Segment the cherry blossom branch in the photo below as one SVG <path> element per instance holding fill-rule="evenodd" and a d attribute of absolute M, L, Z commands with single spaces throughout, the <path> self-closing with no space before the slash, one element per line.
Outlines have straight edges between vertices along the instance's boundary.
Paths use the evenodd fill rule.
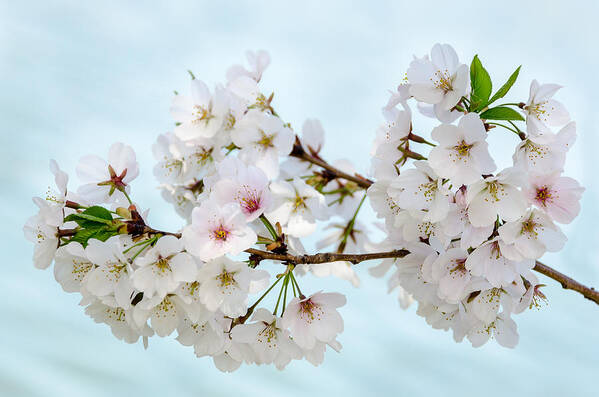
<path fill-rule="evenodd" d="M 309 264 L 324 263 L 335 261 L 348 261 L 354 264 L 367 260 L 397 257 L 402 257 L 408 254 L 410 251 L 402 250 L 378 253 L 364 254 L 343 254 L 323 253 L 319 254 L 298 256 L 271 254 L 267 252 L 254 250 L 245 251 L 260 256 L 264 259 L 269 259 L 285 261 L 293 263 L 305 263 Z M 599 304 L 599 292 L 592 287 L 588 287 L 549 266 L 537 261 L 534 270 L 560 283 L 564 289 L 569 289 L 578 292 L 586 298 Z M 300 144 L 296 143 L 293 151 L 290 155 L 321 167 L 335 177 L 352 181 L 366 189 L 371 186 L 374 182 L 357 174 L 353 176 L 343 172 L 320 158 L 309 154 L 304 151 Z M 267 256 L 261 254 L 266 253 Z"/>
<path fill-rule="evenodd" d="M 263 260 L 273 260 L 295 264 L 318 264 L 339 261 L 347 261 L 353 264 L 357 264 L 364 261 L 388 258 L 401 258 L 409 254 L 410 252 L 406 250 L 396 250 L 384 252 L 361 254 L 356 254 L 334 253 L 333 252 L 312 254 L 313 255 L 303 255 L 281 254 L 254 249 L 247 249 L 246 252 L 259 257 Z"/>
<path fill-rule="evenodd" d="M 358 174 L 351 175 L 342 171 L 326 162 L 318 156 L 308 154 L 302 147 L 298 140 L 297 140 L 290 155 L 291 157 L 295 157 L 319 166 L 331 174 L 332 179 L 339 178 L 354 182 L 359 186 L 366 189 L 372 185 L 372 181 Z"/>
<path fill-rule="evenodd" d="M 599 292 L 592 287 L 588 287 L 584 285 L 564 274 L 536 260 L 534 270 L 542 274 L 559 282 L 563 288 L 575 291 L 583 295 L 587 299 L 593 301 L 597 304 L 599 304 Z"/>
<path fill-rule="evenodd" d="M 263 260 L 273 260 L 295 264 L 318 264 L 339 261 L 347 261 L 355 265 L 364 261 L 389 258 L 401 258 L 411 253 L 407 250 L 396 250 L 392 251 L 363 254 L 325 253 L 321 253 L 310 255 L 302 255 L 280 254 L 254 249 L 249 249 L 244 252 L 246 252 L 259 257 Z M 534 270 L 542 274 L 559 282 L 563 288 L 578 292 L 586 298 L 599 304 L 599 292 L 592 287 L 588 287 L 582 284 L 562 273 L 546 265 L 537 260 L 534 269 Z"/>

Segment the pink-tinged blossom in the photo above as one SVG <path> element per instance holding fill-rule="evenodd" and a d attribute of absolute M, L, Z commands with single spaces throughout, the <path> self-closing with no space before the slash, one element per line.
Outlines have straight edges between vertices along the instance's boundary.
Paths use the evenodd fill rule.
<path fill-rule="evenodd" d="M 228 254 L 236 255 L 253 245 L 256 241 L 256 234 L 247 224 L 245 216 L 237 203 L 230 203 L 220 206 L 208 200 L 203 202 L 199 207 L 195 207 L 192 212 L 192 223 L 183 230 L 183 239 L 186 250 L 193 255 L 198 256 L 203 262 Z"/>
<path fill-rule="evenodd" d="M 233 202 L 238 204 L 242 212 L 245 216 L 248 222 L 257 218 L 270 208 L 272 201 L 272 197 L 269 190 L 269 182 L 266 176 L 262 170 L 251 165 L 240 168 L 237 174 L 233 178 L 220 180 L 216 182 L 212 189 L 211 197 L 215 199 L 218 204 L 224 204 Z"/>
<path fill-rule="evenodd" d="M 577 216 L 580 211 L 580 199 L 585 189 L 581 187 L 577 181 L 572 178 L 560 176 L 559 171 L 549 175 L 533 176 L 529 179 L 529 185 L 525 192 L 530 202 L 540 209 L 547 213 L 554 221 L 564 224 L 568 224 Z"/>

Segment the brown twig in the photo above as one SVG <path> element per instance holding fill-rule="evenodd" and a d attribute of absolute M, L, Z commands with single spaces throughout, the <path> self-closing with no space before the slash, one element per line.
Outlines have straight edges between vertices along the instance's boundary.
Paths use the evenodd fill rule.
<path fill-rule="evenodd" d="M 398 250 L 382 252 L 362 254 L 328 253 L 321 253 L 310 255 L 302 255 L 280 254 L 268 252 L 250 248 L 245 251 L 246 252 L 264 259 L 274 260 L 296 264 L 318 264 L 339 261 L 347 261 L 353 264 L 357 264 L 364 261 L 388 258 L 400 258 L 409 254 L 410 252 L 406 250 Z"/>
<path fill-rule="evenodd" d="M 372 185 L 374 182 L 357 174 L 351 175 L 340 170 L 318 157 L 307 153 L 297 141 L 290 155 L 290 156 L 298 158 L 316 165 L 326 170 L 336 178 L 346 179 L 355 183 L 362 188 L 366 189 Z"/>
<path fill-rule="evenodd" d="M 593 288 L 584 285 L 564 274 L 538 261 L 535 264 L 534 270 L 542 274 L 559 282 L 563 288 L 575 291 L 583 295 L 587 299 L 599 304 L 599 292 Z"/>

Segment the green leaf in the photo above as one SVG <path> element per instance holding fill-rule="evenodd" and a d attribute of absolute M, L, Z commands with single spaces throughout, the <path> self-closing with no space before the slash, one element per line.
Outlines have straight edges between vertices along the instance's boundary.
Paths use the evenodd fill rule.
<path fill-rule="evenodd" d="M 85 228 L 89 228 L 94 226 L 103 225 L 111 225 L 113 219 L 111 213 L 106 209 L 100 206 L 92 206 L 87 209 L 81 213 L 76 213 L 68 215 L 65 219 L 65 222 L 71 221 L 75 221 L 80 227 Z"/>
<path fill-rule="evenodd" d="M 511 108 L 501 106 L 499 107 L 491 108 L 481 113 L 480 116 L 481 119 L 492 120 L 515 120 L 524 121 L 523 117 L 520 113 L 515 110 Z"/>
<path fill-rule="evenodd" d="M 485 68 L 483 67 L 478 55 L 475 55 L 471 64 L 470 71 L 471 86 L 470 107 L 470 111 L 478 111 L 485 107 L 491 94 L 492 88 L 492 83 L 489 75 Z"/>
<path fill-rule="evenodd" d="M 517 79 L 521 66 L 519 66 L 512 74 L 508 79 L 506 83 L 498 90 L 488 102 L 487 105 L 491 104 L 492 103 L 498 99 L 502 98 L 506 95 L 513 85 Z"/>
<path fill-rule="evenodd" d="M 110 211 L 103 207 L 99 206 L 93 206 L 88 208 L 82 213 L 84 214 L 92 216 L 106 220 L 108 220 L 112 221 L 112 215 Z"/>
<path fill-rule="evenodd" d="M 101 226 L 99 227 L 94 227 L 82 229 L 76 232 L 71 239 L 70 242 L 74 241 L 81 243 L 86 248 L 89 239 L 97 239 L 101 241 L 105 241 L 109 238 L 119 233 L 114 230 L 109 230 L 107 226 Z"/>

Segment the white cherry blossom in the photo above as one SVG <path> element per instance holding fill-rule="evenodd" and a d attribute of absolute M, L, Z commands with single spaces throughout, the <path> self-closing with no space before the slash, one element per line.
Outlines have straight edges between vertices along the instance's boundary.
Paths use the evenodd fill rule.
<path fill-rule="evenodd" d="M 293 146 L 294 138 L 293 132 L 277 117 L 257 110 L 250 110 L 239 123 L 238 127 L 232 133 L 233 143 L 241 148 L 239 154 L 239 158 L 249 164 L 253 164 L 262 169 L 269 178 L 276 178 L 279 173 L 279 156 L 283 156 L 288 155 L 291 151 Z"/>
<path fill-rule="evenodd" d="M 279 222 L 283 227 L 284 233 L 297 237 L 304 237 L 312 233 L 316 230 L 316 219 L 326 219 L 327 214 L 327 209 L 324 196 L 306 183 L 297 177 L 290 182 L 284 181 L 275 182 L 271 183 L 270 188 L 274 198 L 273 210 L 266 214 L 267 218 L 273 222 Z"/>
<path fill-rule="evenodd" d="M 89 292 L 100 299 L 103 303 L 113 306 L 123 307 L 127 311 L 131 306 L 131 302 L 135 290 L 131 278 L 133 274 L 133 268 L 129 261 L 130 256 L 124 253 L 133 243 L 129 236 L 121 236 L 117 235 L 110 238 L 105 242 L 95 239 L 90 239 L 85 250 L 85 257 L 95 265 L 86 278 L 84 285 Z"/>
<path fill-rule="evenodd" d="M 181 282 L 190 282 L 195 280 L 197 275 L 197 266 L 193 258 L 188 253 L 182 252 L 183 245 L 181 240 L 173 236 L 163 236 L 144 254 L 136 259 L 135 264 L 139 267 L 135 271 L 132 277 L 133 285 L 137 290 L 144 292 L 144 297 L 153 297 L 155 294 L 162 298 L 168 293 L 172 292 L 178 287 Z"/>
<path fill-rule="evenodd" d="M 562 170 L 565 162 L 567 152 L 574 143 L 576 139 L 576 126 L 575 122 L 570 122 L 561 129 L 550 143 L 544 144 L 537 143 L 529 139 L 522 141 L 517 147 L 513 157 L 514 166 L 527 172 L 532 172 L 540 174 L 544 174 Z"/>
<path fill-rule="evenodd" d="M 112 332 L 115 337 L 127 343 L 134 343 L 138 341 L 140 337 L 146 338 L 153 335 L 152 330 L 146 325 L 139 327 L 134 323 L 132 311 L 127 311 L 119 307 L 111 307 L 99 302 L 95 302 L 86 307 L 85 312 L 88 315 L 97 323 L 105 323 L 110 326 Z"/>
<path fill-rule="evenodd" d="M 512 246 L 505 244 L 500 238 L 496 238 L 484 243 L 470 253 L 465 263 L 465 267 L 475 276 L 482 276 L 494 287 L 498 288 L 509 284 L 517 280 L 520 274 L 532 269 L 534 266 L 534 260 L 522 258 L 518 251 Z"/>
<path fill-rule="evenodd" d="M 236 64 L 230 67 L 227 71 L 227 80 L 232 81 L 241 76 L 246 76 L 258 82 L 261 80 L 263 73 L 269 65 L 271 61 L 269 53 L 263 50 L 256 51 L 247 51 L 245 55 L 250 67 L 248 71 L 244 66 Z"/>
<path fill-rule="evenodd" d="M 498 229 L 499 235 L 504 242 L 508 244 L 513 244 L 523 257 L 531 259 L 538 259 L 547 251 L 552 252 L 556 252 L 562 249 L 567 239 L 558 226 L 554 224 L 550 217 L 541 211 L 535 209 L 531 209 L 524 214 L 521 218 L 515 221 L 505 223 Z"/>
<path fill-rule="evenodd" d="M 33 261 L 35 266 L 40 269 L 46 269 L 52 264 L 59 242 L 57 235 L 58 229 L 54 226 L 48 225 L 45 221 L 43 215 L 36 215 L 29 218 L 23 228 L 24 235 L 27 240 L 34 243 L 34 248 Z"/>
<path fill-rule="evenodd" d="M 267 364 L 275 362 L 285 364 L 292 359 L 300 359 L 302 356 L 302 351 L 290 337 L 289 331 L 281 326 L 282 321 L 281 318 L 275 316 L 266 309 L 260 308 L 254 312 L 251 319 L 252 323 L 236 325 L 231 332 L 231 338 L 236 342 L 249 344 L 254 351 L 258 362 Z"/>
<path fill-rule="evenodd" d="M 185 141 L 201 138 L 212 138 L 222 127 L 229 108 L 228 96 L 223 87 L 217 87 L 212 94 L 207 85 L 200 80 L 193 78 L 190 83 L 191 87 L 191 97 L 183 95 L 175 95 L 173 99 L 170 111 L 173 118 L 178 124 L 175 128 L 174 132 L 181 139 Z"/>
<path fill-rule="evenodd" d="M 250 268 L 246 263 L 242 262 L 234 261 L 226 257 L 222 257 L 208 262 L 199 269 L 198 280 L 200 284 L 199 291 L 200 301 L 205 305 L 208 310 L 213 311 L 220 310 L 226 316 L 234 318 L 246 314 L 248 294 L 257 292 L 263 284 L 262 280 L 268 279 L 268 273 L 264 271 Z"/>
<path fill-rule="evenodd" d="M 457 126 L 446 124 L 436 127 L 432 132 L 432 136 L 435 141 L 440 142 L 438 146 L 432 149 L 429 155 L 429 162 L 434 171 L 442 178 L 449 178 L 455 186 L 468 185 L 481 179 L 481 175 L 492 173 L 496 168 L 495 164 L 488 151 L 488 145 L 486 141 L 486 132 L 482 122 L 477 114 L 471 113 L 461 117 Z"/>
<path fill-rule="evenodd" d="M 54 274 L 56 281 L 60 283 L 64 291 L 70 293 L 77 292 L 81 292 L 82 284 L 84 284 L 90 272 L 96 266 L 93 262 L 89 260 L 82 245 L 77 242 L 72 242 L 59 248 L 56 253 L 54 269 Z"/>
<path fill-rule="evenodd" d="M 447 111 L 454 107 L 467 92 L 469 85 L 469 70 L 467 65 L 459 63 L 458 57 L 454 49 L 449 44 L 435 44 L 431 51 L 431 57 L 415 58 L 411 63 L 407 73 L 407 77 L 410 84 L 409 92 L 418 100 L 430 104 L 434 104 L 439 106 L 441 110 Z"/>
<path fill-rule="evenodd" d="M 125 194 L 130 193 L 130 188 L 129 184 L 138 176 L 139 172 L 138 165 L 134 151 L 132 147 L 119 142 L 112 145 L 109 150 L 108 157 L 108 161 L 94 155 L 90 155 L 82 157 L 77 166 L 77 174 L 82 183 L 83 183 L 76 192 L 82 197 L 91 203 L 108 203 L 117 202 L 126 203 Z"/>
<path fill-rule="evenodd" d="M 343 320 L 336 309 L 346 304 L 346 298 L 342 295 L 338 293 L 328 293 L 318 292 L 308 297 L 297 298 L 293 298 L 286 308 L 282 318 L 282 323 L 283 328 L 289 328 L 294 341 L 303 349 L 312 349 L 316 345 L 317 341 L 327 343 L 334 341 L 339 333 L 343 332 Z"/>
<path fill-rule="evenodd" d="M 554 138 L 551 127 L 561 126 L 569 121 L 570 117 L 568 112 L 562 103 L 552 98 L 562 86 L 555 84 L 539 84 L 536 79 L 531 82 L 529 97 L 524 108 L 526 115 L 527 132 L 529 133 L 530 139 L 540 144 L 551 142 Z"/>
<path fill-rule="evenodd" d="M 447 215 L 450 209 L 450 204 L 448 195 L 449 191 L 444 185 L 443 181 L 425 161 L 418 161 L 414 163 L 415 168 L 404 170 L 391 184 L 389 188 L 389 196 L 402 208 L 410 210 L 426 210 L 423 220 L 431 222 L 438 222 L 444 219 Z"/>
<path fill-rule="evenodd" d="M 522 192 L 517 186 L 521 184 L 521 178 L 517 171 L 513 169 L 506 169 L 501 172 L 495 177 L 489 177 L 474 183 L 467 188 L 466 198 L 468 205 L 468 217 L 473 226 L 478 227 L 483 227 L 491 225 L 497 220 L 497 217 L 506 221 L 513 221 L 519 218 L 526 210 L 528 206 L 527 200 Z"/>
<path fill-rule="evenodd" d="M 471 292 L 468 288 L 472 280 L 472 274 L 466 267 L 466 261 L 468 257 L 468 253 L 460 248 L 450 248 L 445 252 L 440 254 L 432 265 L 431 275 L 434 281 L 438 283 L 438 297 L 446 301 L 451 304 L 456 304 L 463 299 Z"/>

